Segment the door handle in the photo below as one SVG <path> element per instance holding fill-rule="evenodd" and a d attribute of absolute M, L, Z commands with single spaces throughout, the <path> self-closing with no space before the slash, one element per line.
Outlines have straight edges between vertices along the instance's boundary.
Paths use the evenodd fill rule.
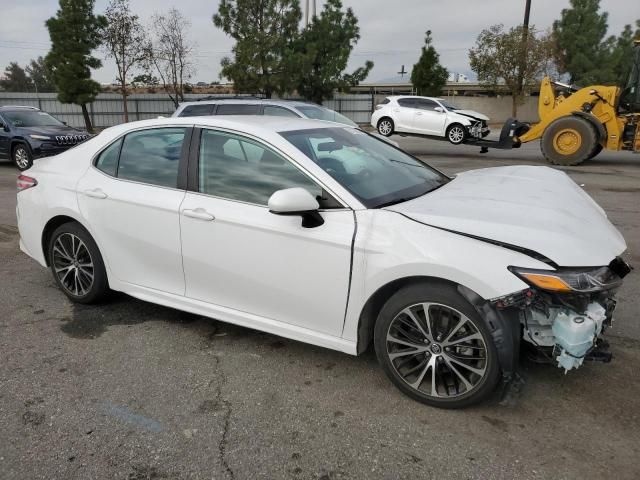
<path fill-rule="evenodd" d="M 96 189 L 92 189 L 84 190 L 84 195 L 88 196 L 89 197 L 100 199 L 105 199 L 109 196 L 106 193 L 99 188 L 94 188 Z"/>
<path fill-rule="evenodd" d="M 212 221 L 216 218 L 205 210 L 201 208 L 197 208 L 195 209 L 187 209 L 183 210 L 183 215 L 192 218 L 207 221 Z"/>

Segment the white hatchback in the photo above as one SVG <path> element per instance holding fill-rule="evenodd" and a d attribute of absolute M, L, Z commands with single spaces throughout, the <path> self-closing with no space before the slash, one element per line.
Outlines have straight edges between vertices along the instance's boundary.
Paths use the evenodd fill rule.
<path fill-rule="evenodd" d="M 486 137 L 490 132 L 488 125 L 489 117 L 473 110 L 464 110 L 443 99 L 430 97 L 408 96 L 390 96 L 378 105 L 371 118 L 371 124 L 381 135 L 389 136 L 395 133 L 402 134 L 439 137 L 445 138 L 453 144 L 461 144 L 470 139 L 480 139 Z"/>
<path fill-rule="evenodd" d="M 419 401 L 441 407 L 460 407 L 485 399 L 501 379 L 507 384 L 518 378 L 518 354 L 521 340 L 565 369 L 576 368 L 599 347 L 598 339 L 612 320 L 615 292 L 630 269 L 619 257 L 627 246 L 598 205 L 563 173 L 546 167 L 504 167 L 466 172 L 452 179 L 417 159 L 358 129 L 314 120 L 267 117 L 194 117 L 148 120 L 113 127 L 63 154 L 42 160 L 18 178 L 17 211 L 21 249 L 52 272 L 59 287 L 73 302 L 94 303 L 114 289 L 144 300 L 355 355 L 364 352 L 373 342 L 381 366 L 397 388 Z"/>

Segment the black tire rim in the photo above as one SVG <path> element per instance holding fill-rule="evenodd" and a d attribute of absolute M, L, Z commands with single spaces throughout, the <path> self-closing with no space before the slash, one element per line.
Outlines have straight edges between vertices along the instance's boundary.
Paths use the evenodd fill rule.
<path fill-rule="evenodd" d="M 85 295 L 90 291 L 94 281 L 94 265 L 89 251 L 84 242 L 76 235 L 69 233 L 62 233 L 55 240 L 52 251 L 52 262 L 55 274 L 60 283 L 67 292 L 75 296 L 80 297 Z"/>
<path fill-rule="evenodd" d="M 449 306 L 437 303 L 418 303 L 405 308 L 390 322 L 386 337 L 386 349 L 389 360 L 395 372 L 410 388 L 427 397 L 443 399 L 458 397 L 476 390 L 487 376 L 488 368 L 487 347 L 482 334 L 471 320 L 461 312 Z"/>

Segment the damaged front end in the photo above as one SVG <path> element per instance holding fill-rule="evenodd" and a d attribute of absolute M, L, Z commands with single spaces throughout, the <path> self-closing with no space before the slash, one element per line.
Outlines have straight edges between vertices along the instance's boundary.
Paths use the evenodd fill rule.
<path fill-rule="evenodd" d="M 616 303 L 615 295 L 624 278 L 632 268 L 620 258 L 616 258 L 606 267 L 570 269 L 560 268 L 553 271 L 525 269 L 511 266 L 510 271 L 529 284 L 530 288 L 491 301 L 497 310 L 516 312 L 520 322 L 522 338 L 535 354 L 537 359 L 553 363 L 567 371 L 580 367 L 585 360 L 610 361 L 611 354 L 605 351 L 607 344 L 601 337 L 605 330 L 611 326 Z"/>

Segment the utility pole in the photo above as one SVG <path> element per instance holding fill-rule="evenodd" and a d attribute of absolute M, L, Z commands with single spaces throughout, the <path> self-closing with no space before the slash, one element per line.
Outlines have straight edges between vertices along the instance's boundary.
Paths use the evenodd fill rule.
<path fill-rule="evenodd" d="M 305 3 L 305 25 L 307 26 L 309 25 L 309 21 L 313 19 L 316 15 L 316 0 L 311 0 L 311 6 L 310 5 L 310 0 L 306 0 Z M 311 11 L 310 8 L 311 7 Z"/>
<path fill-rule="evenodd" d="M 305 5 L 305 26 L 308 26 L 309 22 L 309 1 L 311 0 L 306 0 Z"/>
<path fill-rule="evenodd" d="M 521 54 L 522 56 L 518 75 L 519 95 L 524 95 L 524 77 L 523 73 L 525 68 L 528 50 L 528 45 L 529 25 L 531 5 L 531 0 L 526 0 L 525 7 L 525 11 L 523 25 L 522 45 Z"/>

